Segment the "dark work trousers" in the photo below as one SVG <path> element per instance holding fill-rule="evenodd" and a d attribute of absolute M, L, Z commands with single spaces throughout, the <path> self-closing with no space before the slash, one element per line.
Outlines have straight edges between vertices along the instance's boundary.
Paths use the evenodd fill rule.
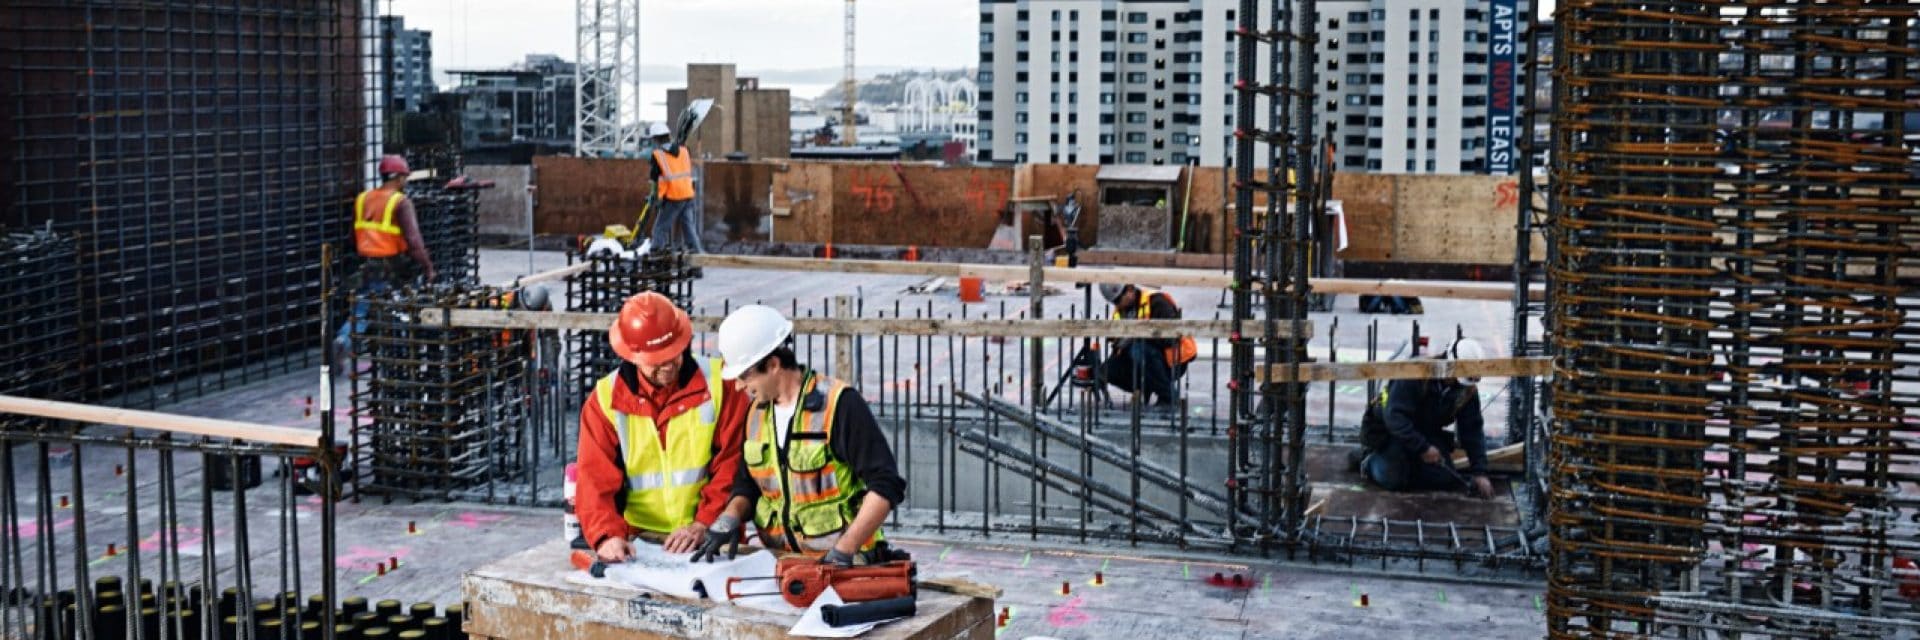
<path fill-rule="evenodd" d="M 1393 491 L 1458 490 L 1463 488 L 1458 476 L 1439 466 L 1422 463 L 1419 452 L 1409 452 L 1396 440 L 1392 440 L 1382 449 L 1370 452 L 1363 461 L 1362 470 L 1369 479 L 1383 488 Z M 1450 464 L 1452 450 L 1441 446 L 1442 464 Z"/>
<path fill-rule="evenodd" d="M 1157 396 L 1156 405 L 1170 405 L 1178 398 L 1174 382 L 1185 372 L 1185 366 L 1171 367 L 1167 364 L 1163 351 L 1155 345 L 1139 340 L 1131 340 L 1127 347 L 1106 360 L 1103 373 L 1106 382 L 1125 391 L 1145 394 L 1149 400 Z"/>

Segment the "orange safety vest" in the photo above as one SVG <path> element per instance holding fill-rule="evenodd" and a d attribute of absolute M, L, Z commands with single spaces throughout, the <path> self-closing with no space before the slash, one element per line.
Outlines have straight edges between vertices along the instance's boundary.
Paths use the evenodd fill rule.
<path fill-rule="evenodd" d="M 1163 353 L 1169 366 L 1177 366 L 1189 363 L 1197 358 L 1197 342 L 1190 336 L 1182 336 L 1176 346 L 1163 349 Z M 1154 295 L 1167 296 L 1159 291 L 1141 288 L 1139 303 L 1134 315 L 1139 319 L 1147 319 L 1151 318 L 1150 303 Z M 1116 320 L 1121 318 L 1120 312 L 1116 309 L 1111 316 Z M 1169 295 L 1166 301 L 1177 306 Z"/>
<path fill-rule="evenodd" d="M 683 145 L 676 154 L 668 154 L 664 149 L 656 148 L 653 152 L 653 159 L 662 171 L 658 182 L 661 196 L 668 200 L 689 200 L 695 197 L 691 157 L 687 149 Z"/>
<path fill-rule="evenodd" d="M 405 194 L 397 190 L 378 188 L 361 193 L 356 200 L 353 226 L 357 251 L 362 256 L 370 258 L 388 258 L 404 253 L 408 247 L 403 231 L 393 220 L 398 206 L 405 198 Z"/>

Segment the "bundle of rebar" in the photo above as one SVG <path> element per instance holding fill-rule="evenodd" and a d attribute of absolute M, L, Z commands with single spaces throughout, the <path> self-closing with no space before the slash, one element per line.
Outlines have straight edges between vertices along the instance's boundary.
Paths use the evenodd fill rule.
<path fill-rule="evenodd" d="M 371 495 L 446 498 L 459 491 L 518 472 L 523 464 L 528 417 L 528 335 L 524 331 L 454 328 L 429 320 L 432 313 L 445 308 L 505 308 L 511 303 L 507 291 L 492 287 L 451 284 L 364 297 L 368 305 L 366 330 L 354 341 L 355 357 L 369 366 L 352 374 L 353 447 L 360 491 Z"/>
<path fill-rule="evenodd" d="M 79 258 L 71 238 L 45 231 L 0 234 L 0 308 L 7 311 L 0 315 L 0 394 L 67 400 L 79 392 L 80 330 Z"/>
<path fill-rule="evenodd" d="M 587 270 L 567 278 L 568 311 L 617 313 L 626 299 L 641 292 L 651 291 L 663 294 L 683 310 L 691 310 L 693 301 L 692 283 L 696 274 L 683 253 L 626 254 L 606 251 L 589 252 L 578 246 L 568 252 L 568 264 L 589 263 Z M 569 336 L 569 371 L 576 397 L 584 399 L 598 378 L 615 369 L 620 361 L 609 345 L 605 331 L 576 331 Z"/>
<path fill-rule="evenodd" d="M 1552 393 L 1550 637 L 1626 634 L 1699 635 L 1756 633 L 1774 637 L 1888 636 L 1916 628 L 1920 608 L 1897 587 L 1920 582 L 1898 559 L 1920 556 L 1913 523 L 1920 458 L 1913 445 L 1914 365 L 1920 358 L 1910 311 L 1920 204 L 1911 118 L 1920 113 L 1920 5 L 1908 2 L 1581 2 L 1559 5 L 1556 103 L 1552 152 L 1551 293 L 1557 378 Z"/>

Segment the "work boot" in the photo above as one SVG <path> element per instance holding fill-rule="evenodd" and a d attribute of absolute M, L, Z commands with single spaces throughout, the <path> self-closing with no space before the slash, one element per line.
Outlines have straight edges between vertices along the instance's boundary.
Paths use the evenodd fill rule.
<path fill-rule="evenodd" d="M 1367 454 L 1365 447 L 1354 447 L 1347 452 L 1346 457 L 1346 464 L 1348 472 L 1358 472 L 1362 469 L 1362 464 Z"/>

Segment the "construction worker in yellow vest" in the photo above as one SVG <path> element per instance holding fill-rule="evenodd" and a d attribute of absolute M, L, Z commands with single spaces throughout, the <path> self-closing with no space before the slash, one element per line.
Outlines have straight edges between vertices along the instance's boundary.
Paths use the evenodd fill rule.
<path fill-rule="evenodd" d="M 696 253 L 705 253 L 698 229 L 698 212 L 695 207 L 696 193 L 693 164 L 690 151 L 672 140 L 670 131 L 665 123 L 655 122 L 650 127 L 649 133 L 655 145 L 651 155 L 653 162 L 652 177 L 656 189 L 654 205 L 657 211 L 652 226 L 651 243 L 654 250 L 669 250 L 680 245 L 670 245 L 676 226 L 685 234 L 686 244 Z"/>
<path fill-rule="evenodd" d="M 1158 396 L 1155 406 L 1170 407 L 1177 398 L 1176 382 L 1184 376 L 1188 364 L 1197 357 L 1197 345 L 1189 335 L 1176 338 L 1126 338 L 1116 343 L 1102 370 L 1105 381 L 1126 391 L 1145 395 L 1145 400 Z M 1099 291 L 1112 305 L 1112 320 L 1181 319 L 1180 309 L 1167 293 L 1130 284 L 1102 284 Z"/>
<path fill-rule="evenodd" d="M 415 208 L 403 191 L 411 172 L 404 158 L 396 154 L 381 157 L 377 167 L 382 183 L 377 187 L 359 194 L 354 201 L 353 225 L 356 253 L 364 260 L 349 288 L 363 296 L 385 293 L 395 285 L 412 279 L 408 258 L 420 268 L 428 282 L 435 278 L 435 269 L 420 231 Z M 365 300 L 353 304 L 350 320 L 342 325 L 333 344 L 334 358 L 337 364 L 350 355 L 352 335 L 364 330 L 368 308 Z"/>
<path fill-rule="evenodd" d="M 693 328 L 686 313 L 661 294 L 648 292 L 629 297 L 607 335 L 614 352 L 625 362 L 599 380 L 581 408 L 575 505 L 585 543 L 605 561 L 623 561 L 634 553 L 630 537 L 646 533 L 664 536 L 663 549 L 671 554 L 696 550 L 730 496 L 740 458 L 742 424 L 750 401 L 734 384 L 721 381 L 719 359 L 696 357 L 689 348 Z"/>
<path fill-rule="evenodd" d="M 727 543 L 729 559 L 737 549 L 741 523 L 750 513 L 763 545 L 771 550 L 819 555 L 824 562 L 850 567 L 856 560 L 874 564 L 902 557 L 886 547 L 879 526 L 905 498 L 905 483 L 899 473 L 893 455 L 865 399 L 849 385 L 799 365 L 790 344 L 793 323 L 774 308 L 752 304 L 734 311 L 720 325 L 717 344 L 725 363 L 721 377 L 736 381 L 755 401 L 747 421 L 742 463 L 725 514 L 708 532 L 706 543 L 693 560 L 714 559 Z"/>

